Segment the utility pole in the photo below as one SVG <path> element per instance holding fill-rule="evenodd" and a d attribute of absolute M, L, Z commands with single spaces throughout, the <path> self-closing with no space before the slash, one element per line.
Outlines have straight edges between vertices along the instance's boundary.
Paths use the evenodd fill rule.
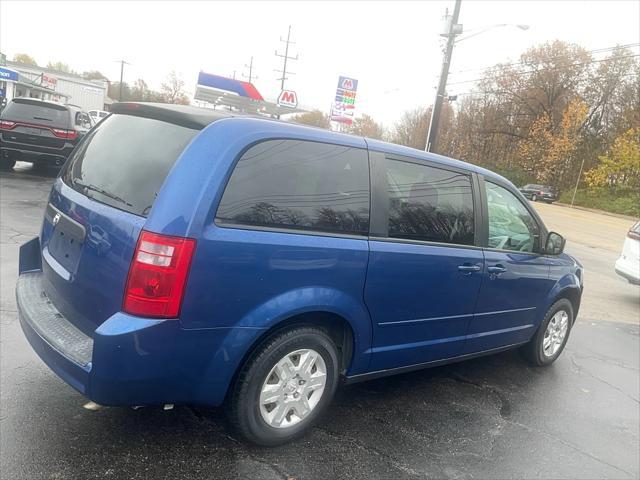
<path fill-rule="evenodd" d="M 288 79 L 287 74 L 294 75 L 296 74 L 293 72 L 287 72 L 287 60 L 298 60 L 298 54 L 294 57 L 289 57 L 289 44 L 296 44 L 290 40 L 291 26 L 289 24 L 288 32 L 286 40 L 283 40 L 281 36 L 280 41 L 285 43 L 285 51 L 284 55 L 279 54 L 277 50 L 275 51 L 275 55 L 284 59 L 283 70 L 273 70 L 277 72 L 281 72 L 282 76 L 276 80 L 281 80 L 281 90 L 284 90 L 284 82 Z"/>
<path fill-rule="evenodd" d="M 425 149 L 425 151 L 431 152 L 435 152 L 437 147 L 437 139 L 440 116 L 443 104 L 450 64 L 456 35 L 462 33 L 461 29 L 461 25 L 458 25 L 458 21 L 460 10 L 462 0 L 456 0 L 452 17 L 449 20 L 447 31 L 443 36 L 447 36 L 447 41 L 438 88 L 435 101 L 433 107 Z"/>
<path fill-rule="evenodd" d="M 245 64 L 245 67 L 249 69 L 249 73 L 248 76 L 244 74 L 243 73 L 243 77 L 247 78 L 249 83 L 251 83 L 253 79 L 258 78 L 257 75 L 255 78 L 253 75 L 253 55 L 250 60 L 250 64 L 248 65 Z"/>
<path fill-rule="evenodd" d="M 124 64 L 130 65 L 129 64 L 129 63 L 123 60 L 118 61 L 121 65 L 120 79 L 119 90 L 119 101 L 122 101 L 123 81 L 123 76 Z"/>

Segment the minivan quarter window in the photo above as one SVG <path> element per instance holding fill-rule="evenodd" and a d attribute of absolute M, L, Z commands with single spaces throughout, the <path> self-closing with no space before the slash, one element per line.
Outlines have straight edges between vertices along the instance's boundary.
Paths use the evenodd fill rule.
<path fill-rule="evenodd" d="M 367 235 L 369 226 L 369 181 L 368 158 L 365 150 L 346 146 L 296 140 L 267 140 L 251 147 L 240 158 L 227 185 L 217 211 L 216 221 L 220 224 L 228 224 L 361 235 Z"/>
<path fill-rule="evenodd" d="M 415 163 L 391 159 L 387 159 L 387 175 L 389 202 L 388 237 L 465 245 L 474 245 L 474 214 L 472 189 L 470 176 L 460 173 Z"/>
<path fill-rule="evenodd" d="M 539 229 L 538 224 L 523 204 L 515 195 L 505 188 L 493 183 L 484 181 L 487 200 L 488 216 L 488 227 L 489 231 L 488 242 L 488 247 L 504 250 L 511 250 L 523 252 L 534 252 L 538 249 Z"/>

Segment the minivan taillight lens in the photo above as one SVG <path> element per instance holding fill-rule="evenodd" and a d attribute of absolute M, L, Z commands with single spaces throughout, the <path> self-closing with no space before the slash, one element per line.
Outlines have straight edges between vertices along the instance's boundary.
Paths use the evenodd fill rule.
<path fill-rule="evenodd" d="M 141 231 L 128 275 L 123 304 L 123 311 L 136 316 L 163 318 L 177 318 L 179 314 L 190 265 L 196 244 L 194 239 L 155 234 L 147 231 Z"/>
<path fill-rule="evenodd" d="M 0 120 L 0 129 L 6 130 L 10 130 L 14 128 L 16 125 L 16 123 L 15 122 L 2 120 L 1 122 Z"/>

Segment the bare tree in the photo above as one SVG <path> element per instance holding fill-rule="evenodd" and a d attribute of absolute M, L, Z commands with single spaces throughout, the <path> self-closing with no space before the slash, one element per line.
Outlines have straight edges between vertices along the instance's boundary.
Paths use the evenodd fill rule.
<path fill-rule="evenodd" d="M 330 129 L 330 120 L 327 114 L 319 110 L 313 110 L 305 113 L 293 116 L 290 120 L 291 122 L 314 126 L 326 129 Z"/>
<path fill-rule="evenodd" d="M 347 132 L 360 136 L 378 139 L 383 139 L 386 133 L 386 132 L 383 126 L 375 121 L 372 117 L 364 113 L 362 116 L 355 119 L 351 125 L 347 128 Z"/>
<path fill-rule="evenodd" d="M 167 78 L 166 82 L 162 84 L 161 89 L 163 95 L 166 103 L 179 104 L 189 104 L 189 101 L 184 91 L 184 82 L 175 71 L 171 71 Z"/>

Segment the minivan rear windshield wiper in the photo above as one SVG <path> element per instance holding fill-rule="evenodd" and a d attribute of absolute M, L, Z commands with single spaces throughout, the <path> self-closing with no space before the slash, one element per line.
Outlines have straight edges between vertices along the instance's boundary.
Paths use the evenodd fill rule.
<path fill-rule="evenodd" d="M 91 184 L 85 184 L 76 180 L 76 181 L 72 182 L 77 185 L 86 190 L 94 191 L 111 199 L 124 204 L 130 207 L 134 206 L 125 200 L 120 197 L 101 188 Z"/>

